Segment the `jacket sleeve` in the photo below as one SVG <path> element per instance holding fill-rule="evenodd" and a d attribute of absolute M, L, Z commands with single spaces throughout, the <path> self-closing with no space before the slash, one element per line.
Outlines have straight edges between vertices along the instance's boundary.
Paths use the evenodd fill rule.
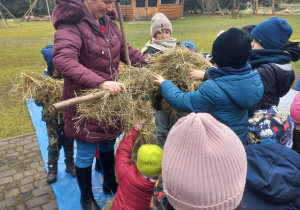
<path fill-rule="evenodd" d="M 101 82 L 105 81 L 105 79 L 97 75 L 96 73 L 79 63 L 80 52 L 82 45 L 82 39 L 81 34 L 79 30 L 75 25 L 61 24 L 55 34 L 54 41 L 54 49 L 53 62 L 55 67 L 60 74 L 64 77 L 80 85 L 82 85 L 88 88 L 97 88 Z"/>
<path fill-rule="evenodd" d="M 171 106 L 180 111 L 185 112 L 208 112 L 211 110 L 212 106 L 214 103 L 214 94 L 213 89 L 208 83 L 210 82 L 204 82 L 198 90 L 185 93 L 184 93 L 170 81 L 165 81 L 161 84 L 159 89 L 164 98 Z"/>
<path fill-rule="evenodd" d="M 143 54 L 138 50 L 133 48 L 132 47 L 131 45 L 127 44 L 128 46 L 129 58 L 131 61 L 132 65 L 136 65 L 141 64 L 141 65 L 146 64 L 146 62 L 147 56 Z M 125 49 L 123 41 L 122 40 L 122 45 L 121 49 L 120 60 L 124 63 L 126 63 L 125 54 Z"/>
<path fill-rule="evenodd" d="M 272 87 L 276 81 L 275 74 L 274 70 L 269 66 L 267 65 L 263 65 L 265 66 L 260 66 L 254 69 L 258 71 L 258 72 L 262 81 L 264 88 L 264 92 L 270 92 L 270 91 Z"/>
<path fill-rule="evenodd" d="M 127 132 L 127 133 L 123 138 L 120 143 L 116 153 L 116 168 L 117 176 L 119 181 L 123 179 L 127 172 L 129 167 L 132 166 L 131 163 L 130 159 L 132 151 L 133 146 L 138 136 L 138 132 L 134 129 L 132 129 Z"/>

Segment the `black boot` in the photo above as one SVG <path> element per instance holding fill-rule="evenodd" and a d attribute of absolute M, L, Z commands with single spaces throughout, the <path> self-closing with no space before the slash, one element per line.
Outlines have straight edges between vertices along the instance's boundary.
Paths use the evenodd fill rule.
<path fill-rule="evenodd" d="M 76 172 L 74 162 L 74 160 L 72 159 L 69 160 L 65 159 L 65 163 L 66 167 L 65 171 L 71 175 L 72 177 L 76 177 Z"/>
<path fill-rule="evenodd" d="M 114 150 L 112 150 L 108 152 L 100 152 L 99 150 L 99 159 L 102 167 L 104 179 L 103 184 L 103 190 L 104 194 L 114 194 L 117 192 L 118 184 L 116 181 L 115 172 L 115 167 Z"/>
<path fill-rule="evenodd" d="M 48 167 L 49 171 L 48 169 L 47 181 L 48 183 L 52 183 L 56 182 L 57 178 L 57 162 L 53 163 L 48 163 Z"/>
<path fill-rule="evenodd" d="M 93 195 L 92 188 L 92 177 L 91 172 L 92 166 L 90 166 L 86 168 L 78 168 L 76 165 L 76 172 L 78 184 L 81 192 L 81 197 L 80 201 L 81 205 L 84 210 L 101 210 L 101 209 L 96 202 Z"/>
<path fill-rule="evenodd" d="M 103 173 L 102 168 L 101 166 L 98 158 L 96 158 L 95 171 L 102 173 Z"/>

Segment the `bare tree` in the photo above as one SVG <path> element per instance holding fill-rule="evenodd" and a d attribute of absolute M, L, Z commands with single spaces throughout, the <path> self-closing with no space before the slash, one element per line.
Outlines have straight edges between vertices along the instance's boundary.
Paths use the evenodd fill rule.
<path fill-rule="evenodd" d="M 258 14 L 258 0 L 253 0 L 253 4 L 252 8 L 253 10 L 253 14 Z"/>
<path fill-rule="evenodd" d="M 218 0 L 202 0 L 202 7 L 208 15 L 209 17 L 210 13 L 213 13 L 218 10 Z"/>

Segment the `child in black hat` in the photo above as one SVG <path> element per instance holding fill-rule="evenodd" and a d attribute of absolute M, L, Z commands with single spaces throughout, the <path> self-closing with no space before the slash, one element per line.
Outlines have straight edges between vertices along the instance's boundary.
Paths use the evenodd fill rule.
<path fill-rule="evenodd" d="M 154 75 L 154 82 L 160 84 L 159 89 L 164 98 L 170 105 L 179 110 L 185 112 L 208 112 L 221 122 L 230 127 L 240 138 L 244 145 L 246 145 L 247 139 L 248 109 L 254 106 L 260 101 L 263 94 L 263 86 L 261 80 L 257 71 L 252 71 L 251 67 L 247 62 L 252 51 L 251 46 L 252 38 L 247 32 L 241 29 L 232 28 L 227 31 L 219 35 L 213 44 L 212 53 L 216 66 L 208 69 L 208 73 L 211 79 L 205 81 L 198 90 L 184 93 L 170 81 L 166 81 L 161 75 Z"/>
<path fill-rule="evenodd" d="M 65 171 L 75 178 L 76 175 L 73 156 L 74 154 L 74 140 L 66 137 L 64 131 L 64 126 L 63 117 L 60 113 L 60 121 L 57 116 L 55 118 L 47 116 L 47 113 L 43 113 L 42 120 L 46 122 L 49 144 L 47 149 L 48 151 L 48 169 L 47 182 L 52 183 L 56 182 L 57 176 L 57 162 L 59 158 L 60 150 L 62 146 L 64 147 L 65 159 L 66 168 Z M 40 51 L 43 54 L 44 58 L 47 63 L 47 75 L 56 78 L 61 78 L 58 72 L 56 71 L 52 61 L 53 59 L 53 45 L 48 45 Z M 43 104 L 36 102 L 38 106 L 39 105 L 43 106 Z"/>

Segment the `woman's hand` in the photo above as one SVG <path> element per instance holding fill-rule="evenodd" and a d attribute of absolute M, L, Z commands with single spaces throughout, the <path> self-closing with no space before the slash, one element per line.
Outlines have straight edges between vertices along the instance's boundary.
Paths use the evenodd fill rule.
<path fill-rule="evenodd" d="M 143 120 L 138 121 L 133 125 L 133 129 L 137 130 L 139 133 L 141 131 L 144 125 L 147 121 L 146 119 L 141 119 Z"/>
<path fill-rule="evenodd" d="M 152 82 L 157 83 L 160 85 L 163 81 L 165 81 L 164 77 L 160 75 L 154 75 L 152 76 L 156 79 Z"/>
<path fill-rule="evenodd" d="M 205 73 L 201 71 L 194 69 L 190 69 L 189 71 L 189 75 L 188 73 L 190 79 L 197 81 L 198 80 L 202 80 L 204 79 L 204 75 Z"/>
<path fill-rule="evenodd" d="M 104 81 L 106 82 L 102 82 L 99 86 L 99 88 L 106 89 L 110 92 L 111 95 L 116 95 L 120 93 L 118 92 L 120 92 L 122 88 L 125 93 L 126 91 L 126 89 L 124 85 L 120 83 L 113 81 Z"/>

